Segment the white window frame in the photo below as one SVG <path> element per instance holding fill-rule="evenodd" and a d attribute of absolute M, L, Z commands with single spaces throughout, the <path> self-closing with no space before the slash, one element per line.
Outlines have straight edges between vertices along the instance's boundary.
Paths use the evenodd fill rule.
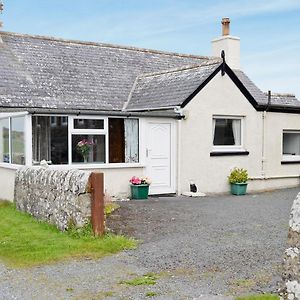
<path fill-rule="evenodd" d="M 24 166 L 25 165 L 14 164 L 12 162 L 12 154 L 11 133 L 11 119 L 14 118 L 20 117 L 24 117 L 24 144 L 25 164 L 27 166 L 31 166 L 32 164 L 32 138 L 31 119 L 31 115 L 29 115 L 29 112 L 25 111 L 23 112 L 16 112 L 0 113 L 0 119 L 7 119 L 8 117 L 9 123 L 9 162 L 0 162 L 0 167 L 3 167 L 11 169 L 17 169 Z"/>
<path fill-rule="evenodd" d="M 91 164 L 88 164 L 88 165 L 104 165 L 108 163 L 109 153 L 108 154 L 109 148 L 108 141 L 108 117 L 94 116 L 69 116 L 68 121 L 69 126 L 68 128 L 69 132 L 68 137 L 68 142 L 69 146 L 68 149 L 69 165 L 87 165 L 87 164 L 77 163 L 72 162 L 72 135 L 104 135 L 105 137 L 105 162 L 103 163 L 99 163 L 95 162 Z M 103 120 L 104 122 L 104 129 L 75 129 L 74 126 L 74 120 L 76 120 L 77 119 L 86 119 Z"/>
<path fill-rule="evenodd" d="M 61 169 L 69 168 L 90 169 L 107 169 L 130 168 L 145 168 L 145 158 L 143 155 L 145 146 L 145 142 L 143 134 L 145 124 L 144 120 L 134 116 L 134 119 L 138 119 L 139 127 L 139 163 L 109 163 L 109 145 L 108 122 L 108 118 L 121 118 L 126 119 L 126 117 L 118 116 L 106 116 L 84 115 L 77 116 L 64 114 L 36 114 L 32 115 L 27 112 L 22 112 L 0 113 L 0 119 L 12 117 L 18 117 L 25 116 L 24 135 L 25 133 L 25 162 L 26 166 L 32 166 L 33 153 L 32 152 L 32 116 L 41 117 L 49 117 L 53 116 L 60 117 L 67 117 L 68 131 L 68 164 L 58 165 L 49 165 L 50 168 Z M 72 133 L 83 134 L 105 134 L 106 152 L 106 163 L 91 163 L 87 164 L 81 163 L 72 163 L 72 147 L 71 149 L 72 141 Z M 104 129 L 74 129 L 74 119 L 104 119 Z M 22 165 L 0 162 L 0 167 L 2 167 L 15 170 L 23 166 Z"/>
<path fill-rule="evenodd" d="M 293 130 L 283 129 L 282 134 L 282 149 L 281 153 L 282 155 L 282 161 L 287 162 L 299 161 L 300 163 L 300 155 L 295 155 L 283 154 L 283 134 L 286 133 L 292 133 L 299 134 L 300 136 L 300 129 L 298 130 Z"/>
<path fill-rule="evenodd" d="M 212 152 L 236 152 L 245 151 L 244 144 L 244 128 L 245 118 L 244 116 L 220 115 L 213 115 L 212 118 L 212 142 L 211 140 L 212 148 Z M 215 128 L 214 125 L 214 120 L 216 120 L 217 119 L 229 119 L 240 120 L 241 122 L 241 145 L 213 145 Z"/>

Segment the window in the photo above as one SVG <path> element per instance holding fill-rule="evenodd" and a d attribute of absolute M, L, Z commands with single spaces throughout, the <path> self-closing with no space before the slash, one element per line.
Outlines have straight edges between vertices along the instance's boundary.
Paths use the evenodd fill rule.
<path fill-rule="evenodd" d="M 57 165 L 62 164 L 68 164 L 68 126 L 64 124 L 63 117 L 55 117 L 39 116 L 32 116 L 32 138 L 33 142 L 32 144 L 33 164 L 38 164 L 42 160 L 46 160 L 49 164 L 53 164 Z"/>
<path fill-rule="evenodd" d="M 25 165 L 25 132 L 24 127 L 25 118 L 23 117 L 17 117 L 15 118 L 11 118 L 11 163 L 16 164 Z"/>
<path fill-rule="evenodd" d="M 72 122 L 71 133 L 71 149 L 72 163 L 106 163 L 107 128 L 106 123 L 104 118 L 87 118 L 71 118 Z"/>
<path fill-rule="evenodd" d="M 10 161 L 9 141 L 9 118 L 4 118 L 6 119 L 0 119 L 0 162 L 2 162 L 9 163 Z"/>
<path fill-rule="evenodd" d="M 135 163 L 139 162 L 139 124 L 138 119 L 131 119 L 109 118 L 109 163 Z"/>
<path fill-rule="evenodd" d="M 16 164 L 25 165 L 25 134 L 24 130 L 25 126 L 25 117 L 24 116 L 20 117 L 11 117 L 0 119 L 0 162 Z"/>
<path fill-rule="evenodd" d="M 104 120 L 102 119 L 74 119 L 74 129 L 104 129 Z"/>
<path fill-rule="evenodd" d="M 81 162 L 90 163 L 105 163 L 106 161 L 106 151 L 105 146 L 106 144 L 105 139 L 105 135 L 89 135 L 91 134 L 82 135 L 72 134 L 72 162 L 77 163 Z M 87 142 L 86 146 L 88 149 L 85 154 L 81 151 L 79 146 L 78 146 L 80 142 Z"/>
<path fill-rule="evenodd" d="M 41 160 L 45 160 L 50 164 L 60 165 L 61 164 L 72 164 L 85 163 L 92 164 L 121 163 L 139 163 L 139 119 L 123 118 L 86 117 L 58 116 L 32 116 L 32 142 L 33 164 L 39 164 Z"/>
<path fill-rule="evenodd" d="M 242 146 L 242 118 L 228 117 L 213 117 L 213 149 L 217 151 L 218 150 L 226 151 L 227 150 L 241 150 Z"/>
<path fill-rule="evenodd" d="M 292 161 L 296 161 L 294 160 L 300 161 L 300 131 L 291 131 L 285 130 L 287 131 L 283 131 L 283 160 Z"/>

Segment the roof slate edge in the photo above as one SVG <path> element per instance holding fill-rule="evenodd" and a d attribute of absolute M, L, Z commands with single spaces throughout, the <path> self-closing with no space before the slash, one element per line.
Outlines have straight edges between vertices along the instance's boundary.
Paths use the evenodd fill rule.
<path fill-rule="evenodd" d="M 192 54 L 188 54 L 173 52 L 159 50 L 153 49 L 149 49 L 140 47 L 136 47 L 123 45 L 104 43 L 78 40 L 72 39 L 68 39 L 60 38 L 49 36 L 34 35 L 18 33 L 4 31 L 0 31 L 0 36 L 4 36 L 6 35 L 18 37 L 31 38 L 39 39 L 44 40 L 64 43 L 71 44 L 76 44 L 90 46 L 119 49 L 131 51 L 143 52 L 170 56 L 174 56 L 190 58 L 204 59 L 208 60 L 216 58 L 212 56 L 204 56 Z"/>

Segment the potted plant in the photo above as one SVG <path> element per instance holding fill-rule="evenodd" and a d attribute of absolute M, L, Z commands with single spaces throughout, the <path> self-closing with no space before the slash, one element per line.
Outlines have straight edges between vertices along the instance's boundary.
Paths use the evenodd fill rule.
<path fill-rule="evenodd" d="M 88 139 L 84 139 L 80 141 L 79 141 L 76 147 L 79 154 L 80 153 L 82 156 L 85 164 L 86 163 L 87 163 L 90 152 L 92 149 L 94 145 L 94 142 L 92 141 L 86 140 Z"/>
<path fill-rule="evenodd" d="M 134 176 L 128 181 L 131 183 L 131 199 L 148 199 L 149 187 L 150 183 L 151 185 L 151 180 L 147 177 L 143 177 L 141 178 Z"/>
<path fill-rule="evenodd" d="M 234 168 L 231 172 L 229 176 L 228 175 L 228 180 L 231 186 L 231 193 L 234 195 L 244 195 L 246 194 L 248 177 L 248 173 L 246 169 L 240 168 Z"/>

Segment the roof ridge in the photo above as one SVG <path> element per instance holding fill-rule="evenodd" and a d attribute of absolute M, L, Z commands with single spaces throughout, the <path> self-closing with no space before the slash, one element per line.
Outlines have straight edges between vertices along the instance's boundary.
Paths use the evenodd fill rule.
<path fill-rule="evenodd" d="M 139 47 L 120 45 L 116 44 L 104 43 L 88 41 L 84 41 L 73 39 L 67 39 L 49 36 L 36 35 L 17 33 L 4 31 L 0 31 L 0 36 L 3 35 L 9 35 L 19 37 L 31 38 L 48 40 L 49 41 L 53 41 L 72 44 L 77 44 L 95 46 L 107 48 L 112 48 L 133 51 L 151 53 L 172 56 L 203 59 L 210 60 L 215 58 L 216 57 L 208 56 L 204 56 L 192 54 L 187 54 L 168 51 L 158 50 L 154 49 L 150 49 Z"/>
<path fill-rule="evenodd" d="M 219 64 L 223 61 L 220 59 L 215 58 L 213 59 L 208 60 L 210 61 L 205 61 L 199 64 L 187 65 L 182 67 L 174 68 L 169 69 L 156 72 L 148 73 L 143 73 L 139 75 L 138 74 L 138 78 L 147 77 L 157 76 L 170 73 L 174 73 L 183 71 L 188 70 L 199 68 L 204 66 L 208 66 L 216 64 Z"/>

